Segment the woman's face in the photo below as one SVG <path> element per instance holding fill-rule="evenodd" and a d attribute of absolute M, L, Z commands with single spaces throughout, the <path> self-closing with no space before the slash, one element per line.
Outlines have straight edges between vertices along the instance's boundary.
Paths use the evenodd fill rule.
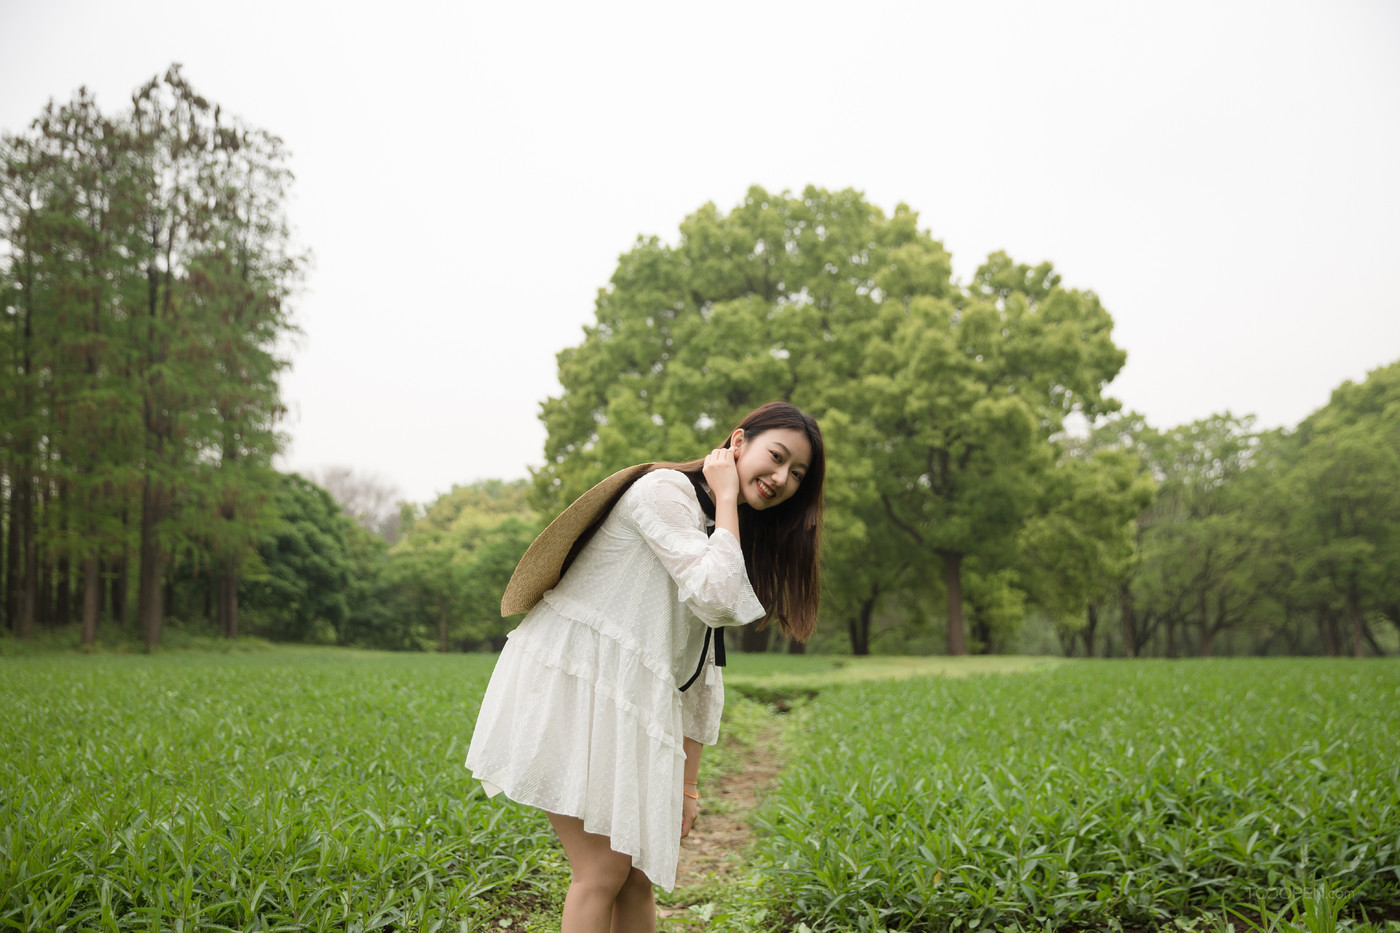
<path fill-rule="evenodd" d="M 810 442 L 804 432 L 787 428 L 774 428 L 746 439 L 740 429 L 731 436 L 731 446 L 734 450 L 742 500 L 754 509 L 770 509 L 789 499 L 798 489 L 809 467 L 812 454 Z"/>

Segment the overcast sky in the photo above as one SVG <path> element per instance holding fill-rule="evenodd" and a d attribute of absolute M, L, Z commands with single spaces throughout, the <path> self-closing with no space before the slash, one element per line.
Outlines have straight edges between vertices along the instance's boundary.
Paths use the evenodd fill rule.
<path fill-rule="evenodd" d="M 1223 411 L 1257 415 L 1262 426 L 1292 425 L 1327 401 L 1332 388 L 1400 357 L 1400 6 L 1395 0 L 1099 2 L 621 3 L 89 2 L 0 0 L 0 130 L 20 131 L 51 97 L 65 100 L 86 84 L 106 109 L 119 110 L 139 84 L 177 61 L 200 93 L 287 141 L 297 179 L 289 215 L 317 262 L 295 309 L 303 333 L 283 388 L 291 410 L 285 468 L 349 465 L 379 475 L 415 502 L 481 477 L 519 478 L 543 458 L 538 403 L 558 391 L 554 355 L 581 340 L 597 292 L 640 233 L 674 241 L 680 220 L 710 200 L 727 212 L 753 183 L 771 190 L 854 187 L 887 212 L 903 200 L 954 255 L 955 274 L 964 281 L 991 250 L 1005 249 L 1019 262 L 1053 261 L 1067 286 L 1097 291 L 1129 357 L 1111 392 L 1162 428 Z"/>

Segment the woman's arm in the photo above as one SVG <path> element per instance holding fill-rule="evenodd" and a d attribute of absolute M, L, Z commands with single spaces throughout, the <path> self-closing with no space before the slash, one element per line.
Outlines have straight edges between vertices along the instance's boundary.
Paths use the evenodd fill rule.
<path fill-rule="evenodd" d="M 698 774 L 703 746 L 699 741 L 687 737 L 683 739 L 686 758 L 684 769 L 683 804 L 681 831 L 681 837 L 688 835 L 698 814 Z"/>
<path fill-rule="evenodd" d="M 703 472 L 716 508 L 715 520 L 716 528 L 723 528 L 739 541 L 739 525 L 737 509 L 740 489 L 732 448 L 716 448 L 706 457 Z"/>
<path fill-rule="evenodd" d="M 708 537 L 703 530 L 703 514 L 690 480 L 680 473 L 663 469 L 642 477 L 622 500 L 639 532 L 677 586 L 679 599 L 702 621 L 711 626 L 744 624 L 764 616 L 764 609 L 755 596 L 747 574 L 740 543 L 733 529 L 720 527 Z M 720 520 L 738 527 L 736 496 L 715 494 L 713 498 L 730 500 Z M 737 474 L 732 466 L 728 469 L 735 479 L 730 489 L 737 487 Z"/>

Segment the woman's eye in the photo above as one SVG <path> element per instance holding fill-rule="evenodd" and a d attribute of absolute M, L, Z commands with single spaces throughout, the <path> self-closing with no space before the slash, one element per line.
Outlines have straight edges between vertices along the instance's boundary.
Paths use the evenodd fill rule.
<path fill-rule="evenodd" d="M 773 459 L 775 463 L 777 462 L 781 462 L 781 458 L 780 454 L 775 451 L 770 452 Z"/>

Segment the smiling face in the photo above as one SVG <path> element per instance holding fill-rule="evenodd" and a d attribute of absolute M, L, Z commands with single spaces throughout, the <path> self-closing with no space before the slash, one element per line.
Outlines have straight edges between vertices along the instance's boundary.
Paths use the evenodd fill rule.
<path fill-rule="evenodd" d="M 752 508 L 761 510 L 776 507 L 796 493 L 809 467 L 812 457 L 811 443 L 804 432 L 788 428 L 773 428 L 748 438 L 744 437 L 742 430 L 736 430 L 731 438 L 740 485 L 741 500 Z"/>

